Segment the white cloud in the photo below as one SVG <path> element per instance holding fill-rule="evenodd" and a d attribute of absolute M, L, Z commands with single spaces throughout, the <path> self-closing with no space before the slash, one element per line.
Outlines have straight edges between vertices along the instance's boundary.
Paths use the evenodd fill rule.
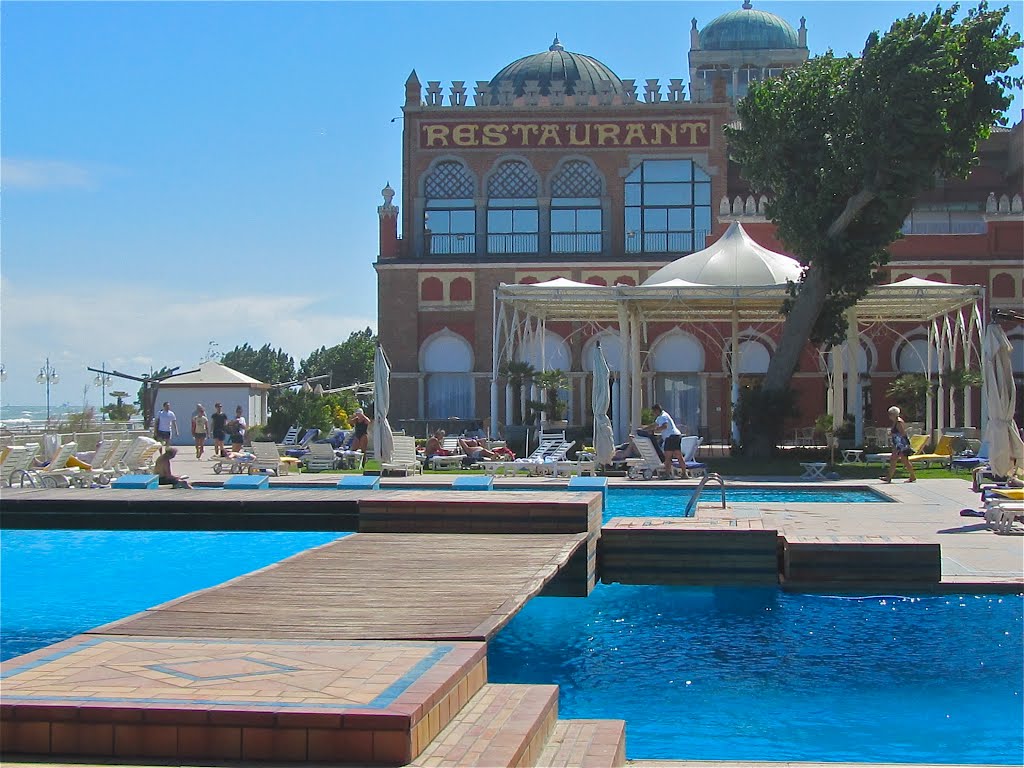
<path fill-rule="evenodd" d="M 8 278 L 0 281 L 0 337 L 3 361 L 8 374 L 1 402 L 9 404 L 43 403 L 46 391 L 34 381 L 47 356 L 61 375 L 61 384 L 50 394 L 53 402 L 81 403 L 83 385 L 91 384 L 94 374 L 85 371 L 87 366 L 112 368 L 134 376 L 165 366 L 196 367 L 214 339 L 221 354 L 245 342 L 257 348 L 268 343 L 299 360 L 317 348 L 342 343 L 352 331 L 376 326 L 376 319 L 312 309 L 325 297 L 253 293 L 225 298 L 172 294 L 162 286 L 156 296 L 153 283 L 115 281 L 105 284 L 84 285 L 77 282 L 49 280 L 41 276 L 38 284 L 13 284 Z M 88 397 L 94 405 L 100 399 L 98 390 Z"/>
<path fill-rule="evenodd" d="M 0 158 L 0 181 L 5 189 L 40 189 L 93 186 L 94 178 L 93 173 L 85 167 L 66 162 L 50 160 L 31 160 L 23 158 Z"/>

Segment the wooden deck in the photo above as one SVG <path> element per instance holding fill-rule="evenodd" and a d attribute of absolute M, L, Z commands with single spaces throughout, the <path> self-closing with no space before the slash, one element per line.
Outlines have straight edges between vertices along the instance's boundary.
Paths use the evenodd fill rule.
<path fill-rule="evenodd" d="M 488 640 L 531 598 L 540 592 L 587 539 L 584 533 L 559 535 L 387 534 L 355 534 L 213 588 L 198 592 L 91 631 L 86 634 L 204 638 L 336 640 L 345 639 Z"/>

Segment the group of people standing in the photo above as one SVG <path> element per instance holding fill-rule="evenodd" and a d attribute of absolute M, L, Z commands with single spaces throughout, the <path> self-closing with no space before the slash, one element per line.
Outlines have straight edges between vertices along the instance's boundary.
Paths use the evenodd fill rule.
<path fill-rule="evenodd" d="M 211 436 L 214 444 L 214 455 L 218 457 L 226 456 L 225 444 L 229 438 L 234 452 L 241 451 L 244 442 L 247 426 L 242 406 L 237 406 L 234 419 L 230 419 L 224 411 L 221 402 L 216 402 L 213 413 L 207 416 L 205 408 L 202 404 L 198 404 L 191 420 L 191 434 L 195 442 L 195 451 L 197 460 L 203 458 L 207 438 Z M 176 416 L 170 407 L 169 402 L 163 402 L 162 410 L 157 413 L 155 431 L 156 439 L 168 445 L 172 437 L 179 434 Z"/>

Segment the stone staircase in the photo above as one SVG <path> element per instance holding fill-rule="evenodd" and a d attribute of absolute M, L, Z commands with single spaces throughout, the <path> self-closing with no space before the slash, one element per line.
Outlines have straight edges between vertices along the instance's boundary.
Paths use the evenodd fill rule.
<path fill-rule="evenodd" d="M 539 768 L 608 768 L 625 765 L 625 722 L 615 720 L 558 720 L 558 690 L 556 686 L 486 684 L 409 765 L 419 768 L 486 768 L 532 766 Z"/>

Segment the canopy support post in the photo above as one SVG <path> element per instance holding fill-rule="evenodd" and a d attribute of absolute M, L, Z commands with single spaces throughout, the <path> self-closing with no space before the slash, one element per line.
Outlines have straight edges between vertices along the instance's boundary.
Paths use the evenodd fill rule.
<path fill-rule="evenodd" d="M 847 385 L 846 410 L 841 414 L 840 423 L 835 426 L 845 425 L 845 415 L 848 411 L 853 415 L 855 424 L 855 445 L 863 445 L 863 390 L 860 383 L 859 356 L 861 345 L 859 334 L 857 314 L 855 308 L 850 308 L 847 312 L 847 339 L 846 343 L 847 353 Z"/>
<path fill-rule="evenodd" d="M 734 308 L 732 313 L 731 326 L 731 385 L 730 389 L 731 409 L 731 437 L 733 444 L 740 445 L 740 430 L 737 415 L 739 400 L 739 311 Z"/>
<path fill-rule="evenodd" d="M 619 378 L 619 405 L 617 417 L 619 424 L 620 434 L 632 434 L 632 426 L 629 421 L 630 408 L 629 361 L 630 340 L 629 333 L 629 317 L 626 305 L 619 302 L 618 309 L 621 350 Z"/>
<path fill-rule="evenodd" d="M 631 405 L 630 412 L 631 429 L 635 430 L 642 424 L 641 415 L 641 391 L 640 334 L 640 319 L 637 309 L 630 307 L 630 371 L 631 375 L 630 390 Z"/>

